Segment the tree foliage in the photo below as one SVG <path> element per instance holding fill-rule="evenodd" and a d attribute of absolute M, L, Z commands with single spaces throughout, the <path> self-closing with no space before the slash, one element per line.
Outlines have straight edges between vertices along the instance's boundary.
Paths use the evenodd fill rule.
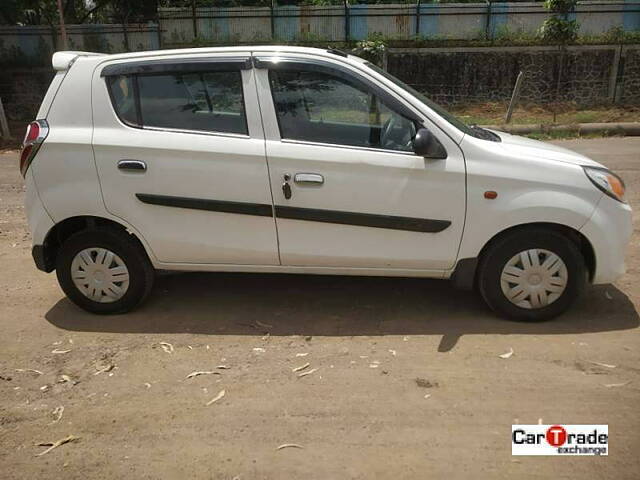
<path fill-rule="evenodd" d="M 553 13 L 553 16 L 546 20 L 539 30 L 539 34 L 542 39 L 547 41 L 559 43 L 564 45 L 572 42 L 576 40 L 578 36 L 579 25 L 577 21 L 569 19 L 569 14 L 576 10 L 577 0 L 545 0 L 544 5 L 546 9 Z"/>
<path fill-rule="evenodd" d="M 123 22 L 140 22 L 154 19 L 157 15 L 158 0 L 62 0 L 62 7 L 65 23 L 69 24 Z M 59 23 L 57 0 L 0 0 L 0 22 L 13 25 L 54 25 Z"/>
<path fill-rule="evenodd" d="M 562 44 L 567 44 L 575 41 L 578 35 L 579 23 L 575 20 L 569 20 L 556 16 L 554 16 L 546 20 L 540 29 L 540 36 L 545 40 Z"/>
<path fill-rule="evenodd" d="M 565 14 L 569 14 L 570 12 L 574 11 L 577 5 L 577 0 L 544 0 L 544 7 L 548 10 L 555 13 Z"/>

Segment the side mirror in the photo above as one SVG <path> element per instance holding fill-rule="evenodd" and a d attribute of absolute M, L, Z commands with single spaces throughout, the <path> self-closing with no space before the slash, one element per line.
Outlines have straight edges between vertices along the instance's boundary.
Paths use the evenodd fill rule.
<path fill-rule="evenodd" d="M 443 146 L 429 130 L 425 128 L 420 128 L 417 132 L 413 140 L 413 145 L 414 153 L 423 157 L 433 159 L 447 159 L 447 153 Z"/>

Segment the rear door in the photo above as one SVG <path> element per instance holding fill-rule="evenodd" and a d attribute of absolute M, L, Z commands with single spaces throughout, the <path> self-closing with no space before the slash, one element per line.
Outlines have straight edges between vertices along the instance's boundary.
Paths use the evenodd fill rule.
<path fill-rule="evenodd" d="M 386 272 L 415 269 L 440 271 L 454 266 L 463 229 L 465 214 L 465 170 L 462 152 L 455 142 L 370 77 L 339 61 L 301 55 L 257 55 L 256 74 L 265 128 L 267 152 L 276 214 L 282 265 L 382 269 Z M 425 124 L 448 152 L 445 159 L 426 159 L 413 153 L 411 141 L 417 128 Z"/>
<path fill-rule="evenodd" d="M 249 54 L 217 55 L 208 54 L 181 58 L 163 56 L 141 60 L 104 63 L 96 69 L 93 80 L 94 150 L 106 209 L 132 226 L 143 236 L 160 262 L 170 264 L 244 264 L 277 265 L 279 261 L 262 127 L 258 110 L 254 77 Z"/>

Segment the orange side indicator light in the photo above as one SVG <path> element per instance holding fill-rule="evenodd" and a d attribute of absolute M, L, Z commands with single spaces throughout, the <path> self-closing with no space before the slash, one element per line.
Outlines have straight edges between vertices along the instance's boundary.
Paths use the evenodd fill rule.
<path fill-rule="evenodd" d="M 621 180 L 613 175 L 608 175 L 608 179 L 610 184 L 613 191 L 620 200 L 624 202 L 625 191 L 625 187 Z"/>
<path fill-rule="evenodd" d="M 485 191 L 484 194 L 484 198 L 489 199 L 493 199 L 497 198 L 498 194 L 497 192 L 493 191 Z"/>

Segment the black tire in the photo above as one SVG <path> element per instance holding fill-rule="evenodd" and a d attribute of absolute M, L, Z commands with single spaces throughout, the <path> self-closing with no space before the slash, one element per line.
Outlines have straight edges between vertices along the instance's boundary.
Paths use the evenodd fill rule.
<path fill-rule="evenodd" d="M 551 229 L 530 227 L 519 229 L 507 234 L 493 242 L 484 253 L 480 261 L 478 275 L 478 285 L 480 293 L 489 307 L 499 315 L 513 320 L 533 322 L 538 322 L 551 319 L 565 312 L 584 292 L 587 282 L 587 269 L 582 255 L 575 243 L 561 233 Z M 565 289 L 559 297 L 546 306 L 534 309 L 521 307 L 511 302 L 502 291 L 501 282 L 501 277 L 503 269 L 509 260 L 517 254 L 530 249 L 544 249 L 558 255 L 565 265 L 567 270 L 567 279 Z"/>
<path fill-rule="evenodd" d="M 155 274 L 154 270 L 144 250 L 133 236 L 123 231 L 114 228 L 101 227 L 93 229 L 81 231 L 72 235 L 62 244 L 56 259 L 56 273 L 60 286 L 70 300 L 77 305 L 87 311 L 98 314 L 109 314 L 124 313 L 133 309 L 145 300 L 152 288 Z M 107 303 L 101 303 L 93 300 L 84 295 L 73 282 L 71 272 L 71 266 L 74 258 L 78 253 L 87 248 L 104 248 L 116 254 L 124 263 L 129 273 L 129 283 L 126 292 L 120 299 Z"/>

